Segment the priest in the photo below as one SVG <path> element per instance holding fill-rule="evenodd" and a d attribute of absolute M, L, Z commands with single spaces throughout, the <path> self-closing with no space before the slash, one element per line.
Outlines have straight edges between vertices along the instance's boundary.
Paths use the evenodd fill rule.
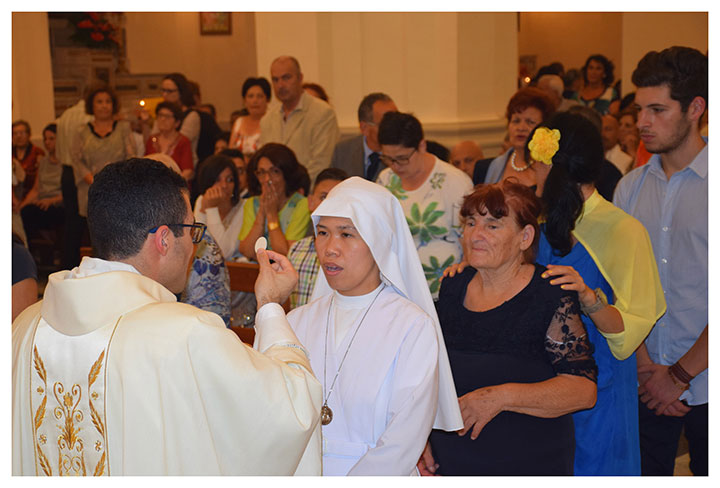
<path fill-rule="evenodd" d="M 285 257 L 269 251 L 259 251 L 260 275 L 255 286 L 258 303 L 255 350 L 242 344 L 217 315 L 177 302 L 174 294 L 183 290 L 193 245 L 201 240 L 205 225 L 194 223 L 184 179 L 160 163 L 141 158 L 111 164 L 98 174 L 89 192 L 88 223 L 96 258 L 85 257 L 79 267 L 50 275 L 43 301 L 26 309 L 13 323 L 12 470 L 14 475 L 267 475 L 320 474 L 319 445 L 308 442 L 320 423 L 321 387 L 312 372 L 307 354 L 290 328 L 280 306 L 295 285 L 296 274 Z"/>

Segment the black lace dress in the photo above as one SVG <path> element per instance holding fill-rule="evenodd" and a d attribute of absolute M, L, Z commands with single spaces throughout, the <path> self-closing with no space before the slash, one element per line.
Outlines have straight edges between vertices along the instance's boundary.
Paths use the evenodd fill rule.
<path fill-rule="evenodd" d="M 477 271 L 472 266 L 453 278 L 443 280 L 438 303 L 438 311 L 458 396 L 485 387 L 507 383 L 532 383 L 544 381 L 560 374 L 580 375 L 596 381 L 597 368 L 592 357 L 592 349 L 579 316 L 579 307 L 576 292 L 567 292 L 541 278 L 544 267 L 538 265 L 529 284 L 515 296 L 495 309 L 482 312 L 472 312 L 463 306 L 467 286 Z M 572 475 L 575 445 L 572 415 L 568 414 L 557 418 L 543 418 L 511 412 L 501 412 L 486 425 L 475 440 L 471 440 L 469 432 L 461 437 L 457 433 L 433 430 L 430 440 L 436 462 L 440 464 L 439 475 Z"/>

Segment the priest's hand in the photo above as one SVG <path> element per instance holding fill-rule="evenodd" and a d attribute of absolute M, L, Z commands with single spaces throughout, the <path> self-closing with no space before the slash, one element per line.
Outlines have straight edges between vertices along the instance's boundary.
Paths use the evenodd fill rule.
<path fill-rule="evenodd" d="M 255 290 L 258 311 L 265 303 L 275 303 L 282 304 L 287 300 L 291 292 L 295 288 L 298 278 L 297 273 L 286 256 L 269 250 L 258 249 L 256 254 L 260 268 L 259 275 L 255 283 Z M 270 259 L 274 260 L 274 263 L 270 264 Z"/>

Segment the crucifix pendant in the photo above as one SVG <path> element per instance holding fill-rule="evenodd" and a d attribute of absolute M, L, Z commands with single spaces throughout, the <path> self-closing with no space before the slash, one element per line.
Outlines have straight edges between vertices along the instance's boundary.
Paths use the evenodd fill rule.
<path fill-rule="evenodd" d="M 322 406 L 321 411 L 321 424 L 323 425 L 327 425 L 332 422 L 333 417 L 333 413 L 329 406 L 326 404 Z"/>

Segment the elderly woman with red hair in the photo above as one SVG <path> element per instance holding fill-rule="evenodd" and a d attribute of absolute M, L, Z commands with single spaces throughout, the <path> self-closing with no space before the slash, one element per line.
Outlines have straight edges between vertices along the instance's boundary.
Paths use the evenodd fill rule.
<path fill-rule="evenodd" d="M 463 241 L 469 266 L 461 273 L 443 280 L 438 305 L 438 312 L 465 427 L 458 434 L 434 430 L 419 465 L 421 472 L 448 475 L 572 475 L 575 446 L 572 412 L 592 407 L 595 402 L 597 370 L 586 330 L 581 320 L 577 292 L 563 290 L 542 278 L 545 268 L 534 263 L 539 237 L 538 218 L 542 204 L 529 187 L 507 180 L 497 184 L 480 186 L 464 200 L 461 212 L 464 223 Z"/>

